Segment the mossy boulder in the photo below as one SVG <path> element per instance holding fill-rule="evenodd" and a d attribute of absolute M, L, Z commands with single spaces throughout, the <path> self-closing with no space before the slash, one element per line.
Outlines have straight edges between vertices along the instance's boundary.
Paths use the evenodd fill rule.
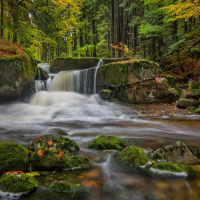
<path fill-rule="evenodd" d="M 184 108 L 191 107 L 189 106 L 194 107 L 198 107 L 200 103 L 198 103 L 200 102 L 194 99 L 179 98 L 177 105 L 177 107 Z"/>
<path fill-rule="evenodd" d="M 123 140 L 119 138 L 112 136 L 100 136 L 99 138 L 95 139 L 91 142 L 90 142 L 88 146 L 90 149 L 94 149 L 95 147 L 95 149 L 104 150 L 112 149 L 121 150 L 126 146 Z"/>
<path fill-rule="evenodd" d="M 35 90 L 35 87 L 34 78 L 37 72 L 35 63 L 28 56 L 20 55 L 22 56 L 10 57 L 0 57 L 0 78 L 1 76 L 0 83 L 0 102 L 23 100 L 33 94 Z"/>
<path fill-rule="evenodd" d="M 190 175 L 194 175 L 195 173 L 195 171 L 191 168 L 187 166 L 180 164 L 168 162 L 163 162 L 161 163 L 157 163 L 153 165 L 150 169 L 150 171 L 163 174 L 176 175 L 183 175 L 185 176 Z"/>
<path fill-rule="evenodd" d="M 31 157 L 31 165 L 34 170 L 48 171 L 48 170 L 52 171 L 53 170 L 57 170 L 68 169 L 72 169 L 76 168 L 77 169 L 81 169 L 91 167 L 92 164 L 88 158 L 84 157 L 73 156 L 70 152 L 54 150 L 44 150 L 42 156 L 41 154 L 40 156 L 38 151 L 35 151 Z"/>
<path fill-rule="evenodd" d="M 73 184 L 68 182 L 58 181 L 56 182 L 54 182 L 51 186 L 50 184 L 50 189 L 55 192 L 63 193 L 68 194 L 78 194 L 82 193 L 86 191 L 85 189 L 82 185 L 78 184 Z"/>
<path fill-rule="evenodd" d="M 0 173 L 8 171 L 26 171 L 27 168 L 29 164 L 29 160 L 28 155 L 29 151 L 25 148 L 18 144 L 7 142 L 0 142 Z"/>
<path fill-rule="evenodd" d="M 69 151 L 74 152 L 79 150 L 79 147 L 73 140 L 69 139 L 68 138 L 53 134 L 49 134 L 51 135 L 46 135 L 39 138 L 35 141 L 31 142 L 28 147 L 31 151 L 38 151 L 39 149 L 48 150 L 57 150 L 57 148 L 64 151 Z M 48 140 L 49 141 L 51 140 L 53 144 L 51 145 L 48 144 Z"/>
<path fill-rule="evenodd" d="M 193 111 L 196 113 L 200 113 L 200 108 L 198 108 Z"/>
<path fill-rule="evenodd" d="M 159 160 L 164 160 L 172 162 L 184 163 L 191 164 L 189 163 L 194 163 L 198 162 L 198 160 L 194 154 L 194 153 L 193 149 L 184 142 L 183 141 L 179 141 L 172 145 L 168 145 L 164 147 L 157 149 L 153 154 L 153 158 Z"/>
<path fill-rule="evenodd" d="M 110 99 L 114 97 L 114 91 L 113 91 L 109 89 L 104 89 L 99 91 L 99 96 L 103 99 Z"/>
<path fill-rule="evenodd" d="M 198 83 L 193 80 L 190 80 L 188 84 L 188 88 L 189 90 L 192 89 L 198 89 Z"/>
<path fill-rule="evenodd" d="M 182 90 L 180 97 L 181 98 L 194 98 L 195 100 L 199 100 L 200 98 L 200 90 L 196 89 L 190 89 L 186 90 Z"/>
<path fill-rule="evenodd" d="M 34 178 L 24 174 L 16 175 L 9 174 L 9 175 L 4 174 L 1 178 L 0 181 L 0 190 L 4 192 L 13 193 L 18 194 L 18 193 L 22 194 L 26 194 L 29 193 L 37 188 L 38 184 L 36 180 Z"/>
<path fill-rule="evenodd" d="M 147 165 L 150 160 L 148 156 L 144 151 L 144 150 L 135 146 L 128 146 L 118 154 L 117 159 L 118 157 L 119 162 L 130 167 L 136 167 L 143 166 Z"/>

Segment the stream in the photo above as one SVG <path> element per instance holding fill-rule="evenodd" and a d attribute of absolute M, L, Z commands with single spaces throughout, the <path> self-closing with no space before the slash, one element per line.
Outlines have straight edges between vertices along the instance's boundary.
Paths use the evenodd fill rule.
<path fill-rule="evenodd" d="M 67 133 L 67 137 L 73 140 L 79 145 L 81 150 L 74 154 L 82 156 L 87 156 L 92 161 L 93 165 L 92 169 L 82 170 L 51 172 L 42 172 L 40 177 L 36 177 L 39 183 L 39 188 L 31 194 L 19 197 L 12 197 L 12 199 L 28 200 L 62 200 L 66 199 L 95 200 L 158 200 L 195 200 L 200 199 L 200 164 L 190 166 L 197 172 L 196 176 L 191 178 L 185 177 L 173 177 L 159 176 L 155 174 L 146 172 L 141 169 L 137 169 L 130 171 L 121 167 L 117 162 L 111 151 L 90 150 L 87 146 L 92 140 L 102 135 L 108 135 L 120 137 L 125 140 L 127 144 L 135 145 L 139 147 L 144 148 L 146 152 L 151 153 L 158 148 L 165 145 L 173 144 L 179 140 L 186 141 L 191 147 L 199 147 L 200 141 L 200 122 L 198 121 L 151 119 L 142 119 L 138 118 L 136 113 L 132 112 L 128 107 L 114 103 L 101 100 L 97 94 L 90 95 L 67 91 L 58 92 L 56 91 L 39 91 L 31 97 L 28 103 L 19 102 L 3 104 L 0 105 L 0 139 L 4 142 L 14 142 L 20 144 L 25 147 L 33 140 L 44 135 L 53 133 L 57 129 L 61 129 Z M 61 180 L 84 185 L 87 187 L 88 191 L 87 195 L 79 197 L 69 197 L 65 194 L 61 194 L 47 191 L 45 187 L 56 180 Z M 0 199 L 9 199 L 9 197 L 1 197 Z"/>

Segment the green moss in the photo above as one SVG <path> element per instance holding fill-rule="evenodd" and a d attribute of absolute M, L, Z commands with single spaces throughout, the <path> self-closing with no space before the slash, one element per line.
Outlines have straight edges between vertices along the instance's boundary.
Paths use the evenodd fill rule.
<path fill-rule="evenodd" d="M 163 159 L 162 155 L 161 155 L 158 151 L 154 153 L 153 156 L 154 159 L 159 159 L 157 160 L 162 159 Z"/>
<path fill-rule="evenodd" d="M 200 113 L 200 108 L 198 108 L 193 111 L 196 113 Z"/>
<path fill-rule="evenodd" d="M 147 164 L 150 160 L 148 156 L 144 151 L 144 150 L 135 146 L 129 146 L 127 147 L 118 154 L 118 157 L 117 157 L 119 161 L 123 164 L 130 166 L 130 167 L 134 166 L 138 167 L 139 166 L 143 166 Z"/>
<path fill-rule="evenodd" d="M 49 134 L 51 135 L 46 135 L 42 137 L 42 141 L 41 138 L 39 138 L 35 141 L 29 144 L 28 149 L 30 149 L 32 151 L 36 151 L 40 149 L 47 150 L 57 150 L 55 149 L 60 148 L 60 150 L 67 151 L 76 151 L 80 150 L 79 146 L 72 140 L 68 138 L 53 134 Z M 51 139 L 53 143 L 52 147 L 51 145 L 50 147 L 47 142 Z"/>
<path fill-rule="evenodd" d="M 150 168 L 163 171 L 168 171 L 174 173 L 186 173 L 190 175 L 195 174 L 195 171 L 191 168 L 181 164 L 172 163 L 168 162 L 165 162 L 161 163 L 157 163 Z"/>
<path fill-rule="evenodd" d="M 121 150 L 125 147 L 125 144 L 123 140 L 119 138 L 112 136 L 100 136 L 99 138 L 95 139 L 90 143 L 89 143 L 88 147 L 92 149 L 95 148 L 95 149 L 104 150 L 112 149 Z"/>
<path fill-rule="evenodd" d="M 58 155 L 59 152 L 56 150 L 45 150 L 44 149 L 42 157 L 41 155 L 40 157 L 37 151 L 33 153 L 33 154 L 31 157 L 31 164 L 33 169 L 36 170 L 61 170 L 64 168 L 72 168 L 72 165 L 70 164 L 68 159 L 67 159 L 69 156 L 69 154 L 70 153 L 66 154 L 63 152 L 62 151 L 63 155 L 64 156 L 60 157 Z M 70 156 L 72 156 L 71 153 Z M 65 156 L 67 155 L 67 157 Z"/>
<path fill-rule="evenodd" d="M 75 194 L 80 193 L 85 191 L 84 187 L 82 185 L 78 184 L 72 184 L 68 182 L 56 182 L 54 183 L 49 187 L 55 192 L 70 194 Z"/>
<path fill-rule="evenodd" d="M 85 157 L 72 156 L 74 157 L 69 157 L 69 162 L 72 166 L 74 168 L 81 168 L 79 169 L 88 168 L 92 166 L 92 165 L 89 159 Z"/>
<path fill-rule="evenodd" d="M 39 156 L 38 152 L 34 152 L 32 156 L 31 157 L 31 164 L 33 169 L 36 170 L 61 170 L 65 168 L 71 169 L 76 168 L 80 169 L 87 168 L 91 167 L 92 165 L 89 159 L 85 157 L 83 157 L 73 156 L 73 154 L 69 152 L 64 151 L 50 150 L 44 150 L 42 156 Z M 62 152 L 63 156 L 61 157 L 60 158 L 58 154 L 61 152 Z"/>
<path fill-rule="evenodd" d="M 29 153 L 29 151 L 20 145 L 8 142 L 9 143 L 0 142 L 0 173 L 8 171 L 25 171 L 28 165 L 29 161 L 27 154 Z"/>
<path fill-rule="evenodd" d="M 34 178 L 24 174 L 22 175 L 3 175 L 0 180 L 0 190 L 4 192 L 15 193 L 28 193 L 32 191 L 37 188 L 38 184 L 36 180 Z"/>

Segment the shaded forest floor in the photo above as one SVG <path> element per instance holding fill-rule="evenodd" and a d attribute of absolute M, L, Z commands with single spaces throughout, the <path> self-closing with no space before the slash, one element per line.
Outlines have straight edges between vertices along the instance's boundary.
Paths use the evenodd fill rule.
<path fill-rule="evenodd" d="M 163 70 L 163 75 L 168 76 L 168 77 L 172 76 L 176 79 L 173 81 L 180 83 L 186 83 L 191 79 L 195 81 L 199 81 L 200 79 L 200 59 L 193 59 L 191 58 L 187 60 L 184 58 L 181 59 L 185 60 L 182 64 L 185 71 L 184 72 L 182 71 L 181 70 L 177 62 L 176 62 L 172 60 L 170 61 L 175 63 L 172 65 L 163 64 L 165 65 L 165 66 Z"/>

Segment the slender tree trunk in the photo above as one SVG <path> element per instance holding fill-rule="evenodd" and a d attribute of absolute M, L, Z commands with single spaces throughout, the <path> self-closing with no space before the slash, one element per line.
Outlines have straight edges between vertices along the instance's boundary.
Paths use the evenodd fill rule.
<path fill-rule="evenodd" d="M 4 18 L 4 14 L 3 16 L 4 10 L 4 4 L 3 0 L 1 0 L 1 37 L 3 40 L 3 32 Z"/>
<path fill-rule="evenodd" d="M 124 25 L 123 20 L 124 22 L 123 15 L 123 8 L 121 8 L 121 37 L 120 41 L 122 45 L 123 48 L 124 46 L 124 42 L 123 44 L 124 38 Z M 121 55 L 122 57 L 124 52 L 122 51 L 121 51 Z"/>
<path fill-rule="evenodd" d="M 93 44 L 94 46 L 93 57 L 96 57 L 96 41 L 95 28 L 95 22 L 93 18 L 92 22 L 93 32 Z"/>
<path fill-rule="evenodd" d="M 120 46 L 120 37 L 121 39 L 120 34 L 120 13 L 119 0 L 118 1 L 118 17 L 117 30 L 117 44 L 119 48 Z M 122 50 L 118 49 L 118 56 L 121 57 L 121 51 Z"/>
<path fill-rule="evenodd" d="M 112 44 L 113 46 L 115 41 L 114 34 L 114 0 L 112 0 Z M 111 57 L 114 58 L 115 58 L 115 48 L 112 48 Z"/>

